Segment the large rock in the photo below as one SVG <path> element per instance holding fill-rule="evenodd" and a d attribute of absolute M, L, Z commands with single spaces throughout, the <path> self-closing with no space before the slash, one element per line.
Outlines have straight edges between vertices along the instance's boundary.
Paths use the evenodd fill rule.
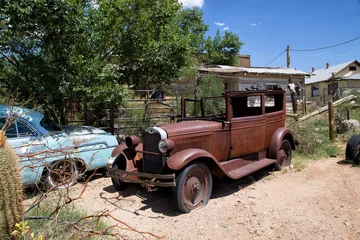
<path fill-rule="evenodd" d="M 360 125 L 359 121 L 355 120 L 345 120 L 341 122 L 339 128 L 339 133 L 343 134 L 348 132 L 351 131 L 355 130 L 360 129 Z"/>

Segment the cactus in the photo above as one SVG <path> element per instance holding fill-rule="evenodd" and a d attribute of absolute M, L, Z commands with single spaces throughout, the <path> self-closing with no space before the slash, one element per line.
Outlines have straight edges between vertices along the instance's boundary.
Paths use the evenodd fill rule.
<path fill-rule="evenodd" d="M 14 228 L 16 223 L 22 222 L 24 219 L 23 194 L 19 167 L 17 155 L 10 145 L 6 142 L 6 138 L 4 134 L 4 131 L 0 130 L 0 239 L 11 239 L 11 234 Z"/>

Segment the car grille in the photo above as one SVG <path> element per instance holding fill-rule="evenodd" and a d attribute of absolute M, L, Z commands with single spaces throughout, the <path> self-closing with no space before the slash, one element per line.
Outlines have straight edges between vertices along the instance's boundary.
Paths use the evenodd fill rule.
<path fill-rule="evenodd" d="M 144 172 L 151 173 L 160 173 L 161 169 L 162 169 L 163 165 L 162 157 L 158 148 L 158 144 L 161 139 L 161 137 L 159 133 L 152 133 L 144 132 L 143 136 L 144 150 L 146 152 L 160 153 L 159 154 L 159 155 L 148 154 L 144 153 L 143 158 L 143 164 Z"/>

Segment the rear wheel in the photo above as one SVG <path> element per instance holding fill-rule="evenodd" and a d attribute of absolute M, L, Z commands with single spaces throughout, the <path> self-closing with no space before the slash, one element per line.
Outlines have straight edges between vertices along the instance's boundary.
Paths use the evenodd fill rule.
<path fill-rule="evenodd" d="M 212 191 L 212 177 L 210 171 L 206 165 L 202 163 L 193 163 L 185 168 L 176 178 L 176 187 L 173 188 L 173 198 L 174 204 L 176 209 L 182 213 L 189 213 L 191 210 L 207 205 Z"/>
<path fill-rule="evenodd" d="M 77 181 L 79 177 L 79 172 L 76 165 L 74 161 L 68 160 L 63 160 L 55 162 L 48 168 L 46 175 L 45 182 L 48 187 L 52 189 L 63 189 L 71 186 L 75 184 Z"/>
<path fill-rule="evenodd" d="M 349 140 L 346 147 L 346 159 L 353 161 L 355 162 L 353 163 L 359 165 L 360 163 L 360 159 L 358 155 L 360 142 L 360 136 L 358 135 L 353 135 Z"/>
<path fill-rule="evenodd" d="M 285 138 L 282 142 L 277 155 L 277 161 L 275 164 L 275 169 L 277 170 L 281 170 L 282 168 L 290 166 L 292 157 L 292 151 L 290 142 L 286 139 Z"/>

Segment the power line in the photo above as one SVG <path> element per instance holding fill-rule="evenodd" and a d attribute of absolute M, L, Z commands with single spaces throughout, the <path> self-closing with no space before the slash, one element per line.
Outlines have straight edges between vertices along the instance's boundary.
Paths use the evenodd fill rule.
<path fill-rule="evenodd" d="M 303 51 L 301 52 L 308 51 L 315 51 L 331 48 L 346 44 L 356 40 L 360 39 L 360 37 L 355 38 L 341 43 L 329 46 L 317 48 L 309 49 L 299 49 L 301 50 L 295 49 L 291 49 L 291 51 Z"/>
<path fill-rule="evenodd" d="M 272 63 L 274 61 L 278 58 L 285 52 L 286 52 L 286 49 L 283 51 L 276 57 L 264 66 L 265 67 Z"/>

